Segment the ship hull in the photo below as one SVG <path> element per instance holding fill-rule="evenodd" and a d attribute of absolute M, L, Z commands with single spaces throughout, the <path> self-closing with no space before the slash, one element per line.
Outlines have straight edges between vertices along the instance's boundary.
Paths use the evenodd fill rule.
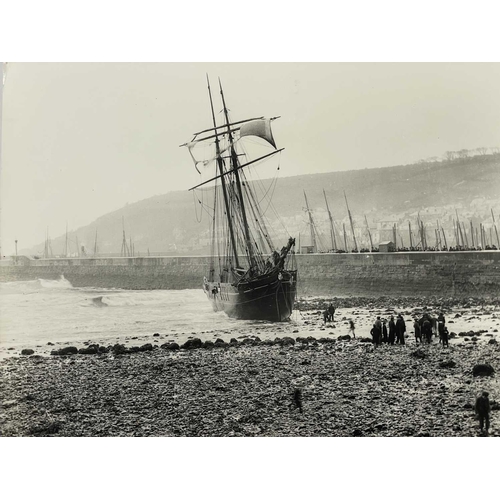
<path fill-rule="evenodd" d="M 223 311 L 230 317 L 238 319 L 253 320 L 282 321 L 288 320 L 292 312 L 296 293 L 297 271 L 280 270 L 247 282 L 227 283 L 204 282 L 204 291 L 211 303 L 214 311 Z"/>

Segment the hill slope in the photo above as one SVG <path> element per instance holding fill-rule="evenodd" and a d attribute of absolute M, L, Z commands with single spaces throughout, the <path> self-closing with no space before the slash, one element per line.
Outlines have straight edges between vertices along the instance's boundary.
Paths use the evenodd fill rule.
<path fill-rule="evenodd" d="M 435 228 L 437 218 L 450 235 L 456 208 L 462 221 L 491 224 L 491 208 L 496 217 L 500 217 L 500 154 L 490 154 L 465 159 L 342 172 L 315 174 L 279 178 L 273 194 L 273 205 L 281 218 L 282 224 L 271 216 L 271 208 L 266 214 L 278 234 L 277 246 L 281 246 L 286 235 L 283 224 L 294 237 L 300 234 L 305 244 L 309 234 L 303 191 L 307 193 L 309 205 L 313 210 L 318 231 L 325 234 L 319 239 L 325 251 L 329 245 L 329 232 L 323 192 L 325 190 L 332 214 L 338 226 L 349 225 L 343 192 L 345 191 L 359 237 L 364 238 L 366 215 L 375 240 L 384 239 L 384 223 L 398 224 L 405 244 L 409 244 L 403 232 L 409 221 L 416 225 L 416 213 Z M 122 224 L 123 217 L 128 243 L 132 237 L 136 255 L 159 254 L 207 254 L 208 215 L 202 212 L 192 193 L 177 191 L 143 200 L 101 217 L 89 225 L 81 228 L 69 235 L 71 253 L 77 252 L 76 240 L 87 249 L 87 254 L 93 253 L 96 230 L 99 254 L 120 254 L 123 239 Z M 53 255 L 64 255 L 65 235 L 51 241 Z M 21 252 L 25 254 L 43 254 L 44 242 Z M 263 189 L 270 187 L 272 180 L 263 181 Z"/>

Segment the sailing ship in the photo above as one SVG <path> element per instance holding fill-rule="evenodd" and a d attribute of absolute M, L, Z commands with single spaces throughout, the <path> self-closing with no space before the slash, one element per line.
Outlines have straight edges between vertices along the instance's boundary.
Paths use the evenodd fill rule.
<path fill-rule="evenodd" d="M 272 241 L 253 185 L 247 179 L 248 167 L 280 153 L 285 148 L 277 149 L 271 130 L 271 122 L 277 118 L 258 117 L 231 122 L 220 80 L 219 86 L 223 109 L 223 123 L 217 125 L 209 79 L 207 75 L 207 84 L 211 110 L 212 126 L 196 133 L 191 141 L 182 145 L 187 147 L 199 174 L 203 175 L 209 168 L 210 178 L 193 187 L 190 191 L 212 183 L 210 205 L 206 209 L 210 215 L 211 249 L 208 271 L 203 280 L 203 289 L 215 311 L 224 311 L 228 316 L 239 319 L 254 320 L 283 321 L 289 319 L 293 309 L 297 283 L 297 272 L 294 254 L 295 240 L 291 236 L 279 252 Z M 252 158 L 246 153 L 243 138 L 250 138 L 272 148 L 271 152 Z M 203 161 L 196 159 L 201 148 L 205 153 Z M 209 196 L 204 187 L 201 196 Z"/>

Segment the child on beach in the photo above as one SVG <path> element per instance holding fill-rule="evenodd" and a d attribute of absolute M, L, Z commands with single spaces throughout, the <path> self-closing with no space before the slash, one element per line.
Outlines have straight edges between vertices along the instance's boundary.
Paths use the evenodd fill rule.
<path fill-rule="evenodd" d="M 352 333 L 353 338 L 355 338 L 355 326 L 353 320 L 351 320 L 353 319 L 349 320 L 349 326 L 351 335 Z"/>

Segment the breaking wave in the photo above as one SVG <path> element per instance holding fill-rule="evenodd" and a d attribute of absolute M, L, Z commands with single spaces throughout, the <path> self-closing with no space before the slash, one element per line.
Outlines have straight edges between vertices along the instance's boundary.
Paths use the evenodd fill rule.
<path fill-rule="evenodd" d="M 58 289 L 56 290 L 72 289 L 73 287 L 70 282 L 62 276 L 57 280 L 38 279 L 27 281 L 19 281 L 0 283 L 0 293 L 5 294 L 23 294 L 36 293 L 45 289 L 51 290 Z"/>

